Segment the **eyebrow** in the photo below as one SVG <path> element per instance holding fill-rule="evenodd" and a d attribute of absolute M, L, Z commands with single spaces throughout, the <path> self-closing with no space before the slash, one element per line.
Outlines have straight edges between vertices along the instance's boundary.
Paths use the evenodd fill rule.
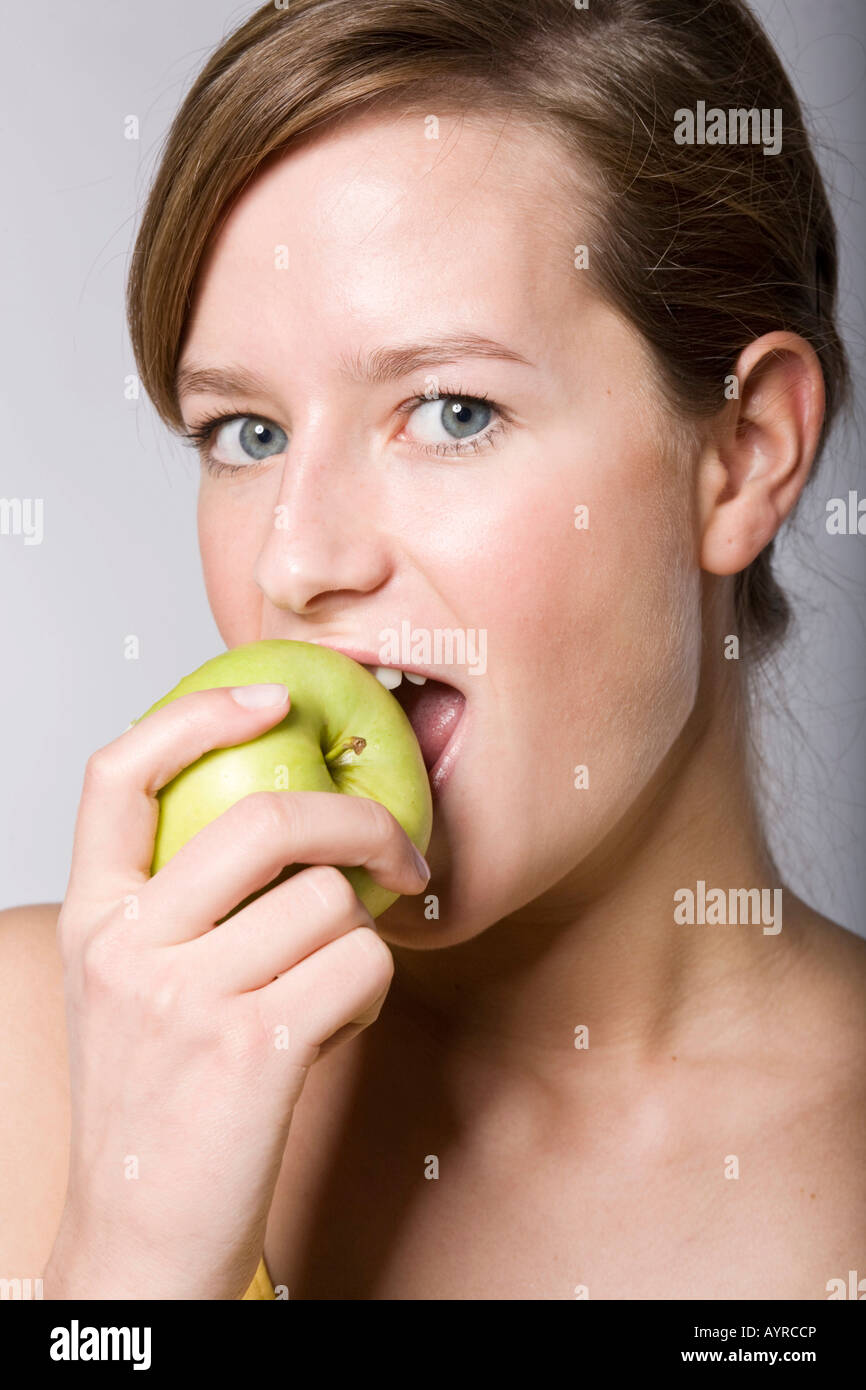
<path fill-rule="evenodd" d="M 516 350 L 475 333 L 448 335 L 414 344 L 378 348 L 351 356 L 341 355 L 337 360 L 338 369 L 347 379 L 372 384 L 381 384 L 396 380 L 416 370 L 456 361 L 460 358 L 469 356 L 510 361 L 531 367 L 536 365 Z M 179 368 L 176 378 L 177 397 L 195 394 L 210 393 L 227 395 L 240 394 L 267 394 L 267 383 L 260 375 L 242 368 L 202 367 L 191 363 Z"/>

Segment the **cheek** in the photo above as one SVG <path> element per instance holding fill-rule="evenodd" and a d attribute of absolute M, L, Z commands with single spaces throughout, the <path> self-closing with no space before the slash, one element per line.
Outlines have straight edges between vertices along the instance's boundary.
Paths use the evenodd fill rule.
<path fill-rule="evenodd" d="M 597 767 L 612 797 L 635 796 L 679 734 L 695 702 L 699 674 L 701 629 L 700 572 L 695 557 L 689 490 L 678 482 L 673 467 L 630 440 L 618 439 L 612 422 L 604 452 L 587 444 L 568 466 L 543 478 L 497 521 L 497 529 L 473 561 L 489 620 L 490 667 L 496 698 L 511 732 L 518 731 L 533 779 L 551 762 L 551 746 L 561 748 L 564 759 Z M 575 506 L 588 508 L 588 526 L 575 527 Z M 561 787 L 569 786 L 560 767 L 550 770 Z M 508 673 L 507 683 L 496 678 L 497 668 Z M 485 575 L 498 575 L 495 588 Z"/>
<path fill-rule="evenodd" d="M 246 502 L 239 491 L 228 500 L 226 491 L 216 488 L 203 476 L 198 499 L 198 537 L 204 578 L 209 604 L 222 638 L 229 648 L 261 637 L 262 593 L 253 578 L 261 519 L 261 500 L 254 501 L 251 494 Z"/>
<path fill-rule="evenodd" d="M 681 731 L 693 707 L 699 682 L 701 622 L 699 570 L 692 563 L 686 538 L 662 528 L 631 526 L 623 522 L 607 540 L 602 556 L 573 598 L 580 606 L 581 670 L 576 680 L 591 722 L 591 739 L 598 756 L 630 782 L 635 795 L 648 780 Z"/>

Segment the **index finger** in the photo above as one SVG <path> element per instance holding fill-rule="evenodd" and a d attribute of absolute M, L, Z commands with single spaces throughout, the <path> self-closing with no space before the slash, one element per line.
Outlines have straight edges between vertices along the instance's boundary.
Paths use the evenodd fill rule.
<path fill-rule="evenodd" d="M 149 878 L 159 811 L 156 793 L 209 750 L 246 743 L 286 716 L 290 705 L 288 689 L 283 685 L 222 687 L 185 694 L 151 714 L 92 755 L 87 764 L 76 823 L 68 892 L 84 902 L 95 904 L 118 898 Z M 270 691 L 270 703 L 242 704 L 240 700 L 264 699 Z"/>

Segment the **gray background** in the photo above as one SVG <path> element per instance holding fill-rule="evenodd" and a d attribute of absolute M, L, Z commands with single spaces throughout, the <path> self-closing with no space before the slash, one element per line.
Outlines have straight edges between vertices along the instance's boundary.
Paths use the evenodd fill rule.
<path fill-rule="evenodd" d="M 43 544 L 25 547 L 22 537 L 0 536 L 3 796 L 0 800 L 0 906 L 63 899 L 83 766 L 91 751 L 114 737 L 186 673 L 222 648 L 201 580 L 195 529 L 195 456 L 170 437 L 147 402 L 124 399 L 124 378 L 135 370 L 124 323 L 123 290 L 133 237 L 160 141 L 187 88 L 214 44 L 257 6 L 208 0 L 90 0 L 82 4 L 4 6 L 0 44 L 3 181 L 0 382 L 4 436 L 0 457 L 0 496 L 44 498 Z M 786 881 L 823 912 L 864 935 L 864 619 L 866 537 L 828 537 L 824 524 L 827 499 L 863 487 L 859 427 L 863 414 L 864 102 L 866 4 L 859 0 L 760 0 L 755 4 L 810 111 L 838 215 L 843 255 L 843 325 L 860 388 L 854 424 L 836 438 L 781 545 L 780 570 L 799 614 L 797 632 L 764 682 L 761 733 L 771 839 Z M 131 633 L 140 639 L 140 660 L 124 660 L 124 639 Z M 140 119 L 140 140 L 124 139 L 124 117 Z"/>

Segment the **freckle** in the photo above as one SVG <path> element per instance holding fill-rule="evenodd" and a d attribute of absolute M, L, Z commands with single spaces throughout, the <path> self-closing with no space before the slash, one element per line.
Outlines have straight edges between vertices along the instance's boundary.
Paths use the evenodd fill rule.
<path fill-rule="evenodd" d="M 816 1195 L 815 1193 L 811 1193 L 809 1197 L 814 1199 Z"/>
<path fill-rule="evenodd" d="M 672 1056 L 672 1060 L 675 1061 L 677 1060 L 677 1058 L 674 1054 L 674 1056 Z"/>

